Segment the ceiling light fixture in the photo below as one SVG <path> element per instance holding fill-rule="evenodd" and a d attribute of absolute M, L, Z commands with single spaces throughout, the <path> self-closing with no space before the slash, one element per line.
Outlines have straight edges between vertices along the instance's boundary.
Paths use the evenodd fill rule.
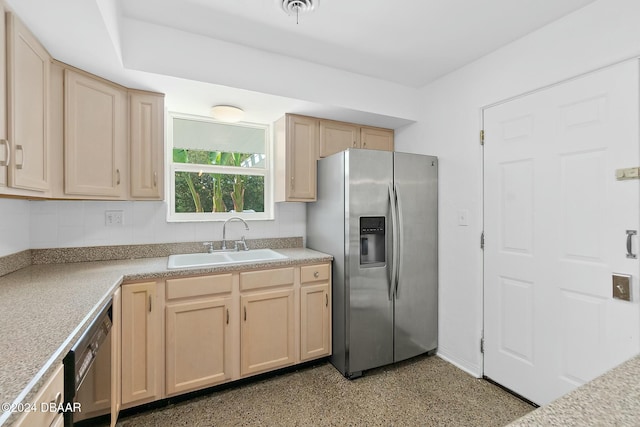
<path fill-rule="evenodd" d="M 244 111 L 238 107 L 227 105 L 216 105 L 211 108 L 210 115 L 215 119 L 220 121 L 233 123 L 241 121 L 244 116 Z"/>
<path fill-rule="evenodd" d="M 298 19 L 300 14 L 311 12 L 318 7 L 319 0 L 276 0 L 285 13 L 289 15 L 296 14 L 296 24 L 298 24 Z"/>

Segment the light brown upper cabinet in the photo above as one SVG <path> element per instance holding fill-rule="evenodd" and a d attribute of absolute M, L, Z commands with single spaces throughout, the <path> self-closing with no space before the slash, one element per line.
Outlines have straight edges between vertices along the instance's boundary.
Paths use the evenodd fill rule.
<path fill-rule="evenodd" d="M 349 148 L 357 148 L 390 151 L 394 151 L 394 131 L 390 129 L 368 127 L 350 123 L 320 119 L 319 153 L 319 157 L 322 158 Z"/>
<path fill-rule="evenodd" d="M 320 130 L 319 157 L 322 158 L 349 148 L 360 148 L 360 130 L 359 126 L 347 123 L 327 120 L 320 120 Z"/>
<path fill-rule="evenodd" d="M 164 196 L 164 94 L 129 89 L 54 60 L 51 69 L 51 161 L 52 197 L 64 199 L 133 200 L 162 200 Z"/>
<path fill-rule="evenodd" d="M 64 72 L 64 190 L 66 194 L 85 196 L 99 196 L 122 200 L 127 197 L 127 190 L 124 183 L 128 182 L 127 143 L 127 90 L 97 77 L 66 68 Z"/>
<path fill-rule="evenodd" d="M 366 127 L 362 127 L 360 133 L 361 148 L 366 149 L 393 151 L 394 149 L 394 132 L 393 130 L 378 128 Z"/>
<path fill-rule="evenodd" d="M 129 103 L 130 117 L 129 125 L 130 131 L 130 196 L 135 199 L 152 199 L 161 200 L 163 196 L 163 169 L 164 161 L 163 157 L 164 135 L 164 95 L 130 90 L 129 95 L 130 105 Z"/>
<path fill-rule="evenodd" d="M 290 201 L 316 201 L 316 164 L 318 153 L 319 119 L 310 117 L 287 114 L 275 123 L 275 202 Z"/>
<path fill-rule="evenodd" d="M 42 192 L 49 190 L 48 150 L 49 136 L 48 131 L 49 109 L 49 77 L 51 56 L 19 19 L 9 11 L 6 15 L 7 115 L 7 138 L 3 144 L 5 149 L 6 183 L 9 187 Z"/>

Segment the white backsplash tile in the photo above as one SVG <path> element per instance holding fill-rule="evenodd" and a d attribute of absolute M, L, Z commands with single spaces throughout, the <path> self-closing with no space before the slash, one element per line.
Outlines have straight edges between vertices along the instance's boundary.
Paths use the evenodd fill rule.
<path fill-rule="evenodd" d="M 30 248 L 30 202 L 25 200 L 15 199 L 0 199 L 0 256 L 10 255 Z"/>
<path fill-rule="evenodd" d="M 30 248 L 76 247 L 157 243 L 167 243 L 214 240 L 222 240 L 222 222 L 167 223 L 166 219 L 167 207 L 166 202 L 156 201 L 18 201 L 7 199 L 0 199 L 0 214 L 5 223 L 0 228 L 3 237 L 0 241 L 0 255 L 13 253 Z M 306 210 L 304 203 L 277 203 L 275 207 L 275 221 L 249 221 L 250 230 L 244 230 L 243 224 L 232 224 L 227 227 L 227 234 L 230 239 L 238 239 L 243 235 L 248 239 L 306 236 Z M 106 226 L 105 211 L 123 211 L 123 226 Z"/>

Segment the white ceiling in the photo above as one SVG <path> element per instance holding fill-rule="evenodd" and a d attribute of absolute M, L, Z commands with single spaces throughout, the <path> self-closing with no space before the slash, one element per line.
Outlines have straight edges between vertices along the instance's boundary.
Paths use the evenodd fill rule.
<path fill-rule="evenodd" d="M 122 30 L 124 21 L 147 23 L 247 48 L 257 49 L 297 60 L 411 88 L 419 88 L 446 74 L 594 1 L 588 0 L 320 0 L 316 11 L 300 16 L 298 25 L 294 16 L 288 16 L 278 7 L 279 0 L 7 0 L 10 5 L 40 39 L 55 58 L 132 87 L 148 88 L 166 92 L 168 108 L 196 114 L 206 114 L 211 105 L 225 103 L 240 105 L 247 111 L 249 121 L 270 122 L 286 111 L 291 111 L 396 128 L 409 122 L 405 118 L 391 117 L 285 97 L 271 95 L 179 78 L 188 75 L 188 70 L 181 70 L 174 64 L 173 71 L 145 69 L 151 73 L 132 70 L 122 52 L 131 41 Z"/>

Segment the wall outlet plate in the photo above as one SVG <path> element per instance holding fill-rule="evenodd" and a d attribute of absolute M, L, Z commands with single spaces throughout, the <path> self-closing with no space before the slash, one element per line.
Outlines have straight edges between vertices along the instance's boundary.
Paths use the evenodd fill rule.
<path fill-rule="evenodd" d="M 119 210 L 114 210 L 116 211 L 105 211 L 105 225 L 108 226 L 121 226 L 124 224 L 123 211 Z"/>
<path fill-rule="evenodd" d="M 613 298 L 627 301 L 631 301 L 630 288 L 631 276 L 627 275 L 617 274 L 612 275 L 612 290 Z"/>

